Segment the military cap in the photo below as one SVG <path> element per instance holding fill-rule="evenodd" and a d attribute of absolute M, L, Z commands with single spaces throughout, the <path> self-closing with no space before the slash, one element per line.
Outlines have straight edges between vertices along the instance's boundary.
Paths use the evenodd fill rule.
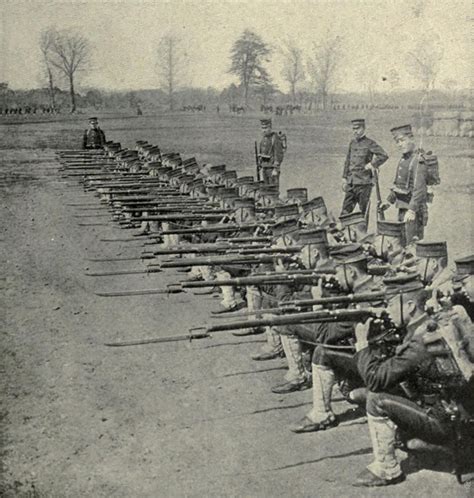
<path fill-rule="evenodd" d="M 346 264 L 357 263 L 361 261 L 368 260 L 366 256 L 363 252 L 361 244 L 348 243 L 350 244 L 343 244 L 335 246 L 329 247 L 329 252 L 331 257 L 337 262 L 342 264 Z"/>
<path fill-rule="evenodd" d="M 275 216 L 276 218 L 285 217 L 298 217 L 299 215 L 299 209 L 297 204 L 284 204 L 279 206 L 275 206 Z"/>
<path fill-rule="evenodd" d="M 137 158 L 138 156 L 138 152 L 134 150 L 125 150 L 119 153 L 120 158 L 128 158 L 132 157 Z"/>
<path fill-rule="evenodd" d="M 230 170 L 228 171 L 224 171 L 221 176 L 223 178 L 221 179 L 228 180 L 237 179 L 237 172 L 234 170 Z"/>
<path fill-rule="evenodd" d="M 225 171 L 226 167 L 223 163 L 222 165 L 215 165 L 210 167 L 209 170 L 209 174 L 212 175 L 222 174 Z"/>
<path fill-rule="evenodd" d="M 260 195 L 265 196 L 277 196 L 279 195 L 279 191 L 278 186 L 268 185 L 261 185 L 259 189 L 259 191 Z"/>
<path fill-rule="evenodd" d="M 299 242 L 303 244 L 315 244 L 319 245 L 322 244 L 327 245 L 328 243 L 327 234 L 326 230 L 322 229 L 303 229 L 299 231 Z"/>
<path fill-rule="evenodd" d="M 474 254 L 466 257 L 460 258 L 455 260 L 456 270 L 456 276 L 461 277 L 465 277 L 465 276 L 474 274 Z"/>
<path fill-rule="evenodd" d="M 307 202 L 308 200 L 308 189 L 306 188 L 292 188 L 287 190 L 287 199 L 290 200 L 296 199 L 303 203 Z"/>
<path fill-rule="evenodd" d="M 171 171 L 169 173 L 169 177 L 172 178 L 178 178 L 183 174 L 182 170 L 178 169 L 172 169 L 171 167 Z"/>
<path fill-rule="evenodd" d="M 153 168 L 157 168 L 161 166 L 161 162 L 159 161 L 151 161 L 147 163 L 148 167 Z"/>
<path fill-rule="evenodd" d="M 239 196 L 238 189 L 231 187 L 219 186 L 217 190 L 217 194 L 223 198 L 225 197 L 234 196 Z"/>
<path fill-rule="evenodd" d="M 147 144 L 149 143 L 142 145 L 142 147 L 141 148 L 146 151 L 148 151 L 154 148 L 154 145 L 152 144 Z"/>
<path fill-rule="evenodd" d="M 367 222 L 364 216 L 361 212 L 352 212 L 352 213 L 340 215 L 339 219 L 343 227 L 347 227 L 356 224 L 363 223 Z"/>
<path fill-rule="evenodd" d="M 90 122 L 98 122 L 98 118 L 94 116 L 93 117 L 89 117 L 88 120 Z"/>
<path fill-rule="evenodd" d="M 272 124 L 272 120 L 269 118 L 262 118 L 264 119 L 260 119 L 260 122 L 262 127 L 271 125 Z"/>
<path fill-rule="evenodd" d="M 252 176 L 244 176 L 236 179 L 236 184 L 240 186 L 241 185 L 248 185 L 254 183 L 254 177 Z"/>
<path fill-rule="evenodd" d="M 173 169 L 170 167 L 160 166 L 157 170 L 158 175 L 163 176 L 169 176 Z"/>
<path fill-rule="evenodd" d="M 184 170 L 188 173 L 193 174 L 193 173 L 197 173 L 200 169 L 199 165 L 197 163 L 195 164 L 189 164 L 184 166 Z"/>
<path fill-rule="evenodd" d="M 276 223 L 272 226 L 272 232 L 273 236 L 278 237 L 291 233 L 296 233 L 298 230 L 298 224 L 297 220 L 293 219 L 289 219 L 287 220 L 283 220 Z"/>
<path fill-rule="evenodd" d="M 240 198 L 236 199 L 235 203 L 235 207 L 238 208 L 248 209 L 253 208 L 255 209 L 255 200 L 252 198 L 244 197 L 246 198 Z"/>
<path fill-rule="evenodd" d="M 247 184 L 246 187 L 248 191 L 259 191 L 262 185 L 262 182 L 256 181 L 257 182 Z"/>
<path fill-rule="evenodd" d="M 106 147 L 107 146 L 110 146 L 114 144 L 115 143 L 111 140 L 109 140 L 105 142 Z"/>
<path fill-rule="evenodd" d="M 194 178 L 193 181 L 193 186 L 204 186 L 204 179 L 202 178 Z"/>
<path fill-rule="evenodd" d="M 416 243 L 416 256 L 426 258 L 436 258 L 447 257 L 448 254 L 447 249 L 447 244 L 445 241 L 441 242 L 431 242 L 421 241 Z"/>
<path fill-rule="evenodd" d="M 148 141 L 144 140 L 138 140 L 135 142 L 137 146 L 142 146 L 148 144 Z"/>
<path fill-rule="evenodd" d="M 379 220 L 377 223 L 377 234 L 380 235 L 401 238 L 405 237 L 405 231 L 406 227 L 404 222 L 392 221 L 386 221 Z"/>
<path fill-rule="evenodd" d="M 194 183 L 195 177 L 192 175 L 184 174 L 181 178 L 182 183 L 183 183 L 187 185 L 194 185 Z"/>
<path fill-rule="evenodd" d="M 180 154 L 175 152 L 170 152 L 168 153 L 164 153 L 162 154 L 163 158 L 170 159 L 179 157 L 180 159 Z"/>
<path fill-rule="evenodd" d="M 366 119 L 362 118 L 351 119 L 351 124 L 354 126 L 365 126 L 365 120 Z"/>
<path fill-rule="evenodd" d="M 325 202 L 323 198 L 324 197 L 317 197 L 303 204 L 302 205 L 302 209 L 305 214 L 313 210 L 313 209 L 326 208 Z"/>
<path fill-rule="evenodd" d="M 410 124 L 406 124 L 401 126 L 395 127 L 390 130 L 392 134 L 395 139 L 398 137 L 403 136 L 413 136 L 412 126 Z"/>
<path fill-rule="evenodd" d="M 192 158 L 188 158 L 184 160 L 183 161 L 183 165 L 196 164 L 197 164 L 196 158 L 194 157 L 190 157 Z"/>
<path fill-rule="evenodd" d="M 411 292 L 423 289 L 424 287 L 419 274 L 416 272 L 408 272 L 406 273 L 398 274 L 395 276 L 388 277 L 383 279 L 383 282 L 385 286 L 385 292 L 388 294 L 394 294 Z"/>

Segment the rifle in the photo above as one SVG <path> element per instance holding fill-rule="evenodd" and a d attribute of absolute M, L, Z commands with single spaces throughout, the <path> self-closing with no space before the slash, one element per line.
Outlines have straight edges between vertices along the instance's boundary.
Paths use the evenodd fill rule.
<path fill-rule="evenodd" d="M 279 254 L 274 256 L 263 255 L 245 256 L 234 256 L 230 257 L 226 256 L 213 256 L 205 258 L 197 258 L 183 259 L 175 261 L 169 261 L 161 264 L 161 268 L 174 268 L 194 266 L 217 266 L 224 265 L 228 266 L 233 265 L 239 265 L 273 263 L 275 258 L 288 258 L 288 256 L 283 254 Z"/>
<path fill-rule="evenodd" d="M 263 308 L 255 310 L 236 313 L 232 313 L 232 318 L 238 318 L 263 314 L 279 314 L 290 311 L 297 312 L 303 307 L 314 305 L 318 305 L 349 304 L 364 302 L 378 302 L 382 300 L 387 296 L 383 293 L 369 293 L 365 294 L 344 296 L 333 296 L 324 298 L 303 300 L 287 301 L 280 301 L 277 308 Z M 212 318 L 224 319 L 229 317 L 225 315 L 217 315 Z"/>
<path fill-rule="evenodd" d="M 163 249 L 159 249 L 153 252 L 154 255 L 162 255 L 185 254 L 194 254 L 217 253 L 228 253 L 230 252 L 238 254 L 239 248 L 238 246 L 222 245 L 214 245 L 210 244 L 209 246 L 201 244 L 206 247 L 194 246 L 175 247 Z"/>
<path fill-rule="evenodd" d="M 299 284 L 314 284 L 323 275 L 313 270 L 311 274 L 304 274 L 292 272 L 268 272 L 264 274 L 258 275 L 253 274 L 246 277 L 216 280 L 189 282 L 181 282 L 180 285 L 184 288 L 198 288 L 218 286 L 250 286 L 269 285 L 290 284 L 294 283 Z M 261 312 L 259 309 L 257 312 Z"/>
<path fill-rule="evenodd" d="M 151 216 L 146 216 L 136 217 L 131 220 L 136 222 L 147 221 L 191 221 L 198 222 L 210 220 L 214 220 L 222 218 L 223 216 L 222 212 L 209 210 L 207 211 L 202 211 L 202 214 L 192 214 L 197 212 L 195 211 L 189 214 L 181 214 L 181 213 L 161 215 Z"/>
<path fill-rule="evenodd" d="M 206 328 L 207 333 L 223 331 L 270 326 L 278 326 L 296 324 L 305 324 L 323 322 L 354 322 L 354 323 L 367 321 L 366 320 L 371 317 L 375 319 L 376 315 L 373 310 L 368 309 L 345 310 L 333 310 L 329 311 L 325 310 L 309 312 L 291 313 L 266 319 L 258 319 L 232 322 L 223 324 L 213 325 Z"/>
<path fill-rule="evenodd" d="M 254 143 L 255 152 L 256 168 L 256 178 L 259 183 L 261 180 L 261 166 L 258 151 L 258 145 L 256 140 Z"/>
<path fill-rule="evenodd" d="M 188 228 L 177 228 L 175 229 L 171 228 L 160 232 L 164 235 L 171 234 L 178 234 L 182 235 L 193 234 L 207 233 L 224 232 L 229 232 L 251 230 L 255 229 L 262 226 L 261 224 L 238 225 L 236 224 L 218 224 L 220 225 L 204 226 Z"/>
<path fill-rule="evenodd" d="M 373 174 L 376 193 L 377 205 L 377 210 L 378 218 L 381 220 L 385 220 L 384 210 L 382 208 L 383 203 L 382 200 L 379 182 L 378 170 L 374 167 Z"/>
<path fill-rule="evenodd" d="M 279 306 L 286 307 L 303 307 L 317 305 L 322 305 L 343 304 L 347 305 L 355 303 L 368 302 L 375 302 L 384 301 L 386 298 L 386 294 L 382 292 L 368 292 L 370 293 L 353 294 L 342 296 L 334 296 L 311 299 L 287 301 L 283 301 L 279 302 Z"/>

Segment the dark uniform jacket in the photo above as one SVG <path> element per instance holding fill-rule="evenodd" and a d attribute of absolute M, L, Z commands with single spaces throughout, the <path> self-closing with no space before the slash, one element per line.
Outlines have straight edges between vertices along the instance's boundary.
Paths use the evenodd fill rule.
<path fill-rule="evenodd" d="M 410 397 L 422 396 L 419 402 L 423 405 L 423 395 L 433 395 L 433 385 L 437 389 L 440 383 L 446 385 L 445 392 L 460 401 L 468 411 L 472 413 L 472 392 L 469 400 L 465 398 L 466 389 L 473 385 L 472 365 L 464 349 L 459 347 L 456 343 L 456 334 L 449 330 L 449 323 L 443 320 L 439 322 L 440 328 L 434 332 L 428 332 L 428 318 L 425 314 L 417 324 L 417 329 L 411 340 L 404 343 L 399 347 L 394 355 L 388 358 L 383 356 L 374 347 L 367 347 L 356 353 L 359 372 L 369 390 L 373 392 L 388 392 L 396 390 L 402 382 L 416 388 Z"/>
<path fill-rule="evenodd" d="M 416 150 L 403 155 L 398 164 L 392 192 L 388 200 L 392 203 L 396 202 L 397 207 L 403 209 L 409 209 L 415 212 L 419 212 L 426 207 L 427 197 L 426 172 L 426 167 L 425 162 L 421 160 L 421 152 Z"/>
<path fill-rule="evenodd" d="M 350 143 L 344 166 L 343 176 L 351 185 L 368 185 L 372 184 L 372 172 L 364 167 L 370 162 L 374 167 L 378 167 L 387 161 L 388 156 L 384 150 L 373 140 L 365 136 L 359 139 L 353 138 Z"/>
<path fill-rule="evenodd" d="M 259 155 L 260 161 L 262 165 L 273 166 L 278 166 L 282 163 L 284 155 L 283 146 L 281 140 L 276 132 L 271 132 L 271 134 L 264 135 L 260 143 L 259 150 Z"/>
<path fill-rule="evenodd" d="M 105 135 L 103 131 L 99 128 L 94 129 L 90 128 L 85 130 L 83 138 L 83 149 L 98 149 L 103 148 L 106 141 Z"/>

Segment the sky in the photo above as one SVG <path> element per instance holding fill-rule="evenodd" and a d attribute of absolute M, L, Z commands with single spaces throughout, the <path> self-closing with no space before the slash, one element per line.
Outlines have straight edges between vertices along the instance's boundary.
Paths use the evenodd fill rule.
<path fill-rule="evenodd" d="M 41 31 L 51 26 L 61 29 L 75 29 L 84 34 L 95 48 L 92 71 L 81 76 L 79 84 L 108 90 L 147 89 L 160 87 L 157 71 L 157 46 L 162 35 L 172 34 L 179 37 L 187 56 L 187 70 L 182 82 L 186 86 L 223 88 L 236 80 L 229 72 L 229 53 L 233 43 L 246 28 L 253 30 L 275 49 L 268 68 L 276 84 L 285 92 L 288 88 L 281 76 L 281 62 L 277 49 L 286 40 L 292 39 L 309 55 L 314 44 L 322 40 L 329 31 L 343 37 L 343 57 L 337 91 L 362 91 L 370 79 L 375 89 L 382 92 L 391 81 L 382 79 L 395 69 L 401 77 L 400 88 L 416 88 L 418 83 L 406 70 L 406 53 L 415 50 L 421 38 L 434 40 L 443 53 L 438 81 L 440 85 L 447 80 L 454 80 L 459 87 L 466 88 L 471 86 L 472 65 L 471 61 L 473 8 L 470 0 L 191 0 L 55 0 L 0 0 L 0 81 L 7 81 L 11 88 L 34 88 L 41 84 L 41 64 L 38 42 Z"/>

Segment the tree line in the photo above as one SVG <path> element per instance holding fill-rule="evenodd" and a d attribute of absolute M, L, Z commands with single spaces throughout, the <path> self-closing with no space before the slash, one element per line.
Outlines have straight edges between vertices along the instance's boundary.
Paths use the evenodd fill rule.
<path fill-rule="evenodd" d="M 247 28 L 235 41 L 230 49 L 228 73 L 235 77 L 235 82 L 223 90 L 186 88 L 183 84 L 186 80 L 189 61 L 183 41 L 173 34 L 162 35 L 156 48 L 156 63 L 159 103 L 171 110 L 183 107 L 214 103 L 218 105 L 224 102 L 231 107 L 248 108 L 256 105 L 266 108 L 273 100 L 294 106 L 300 106 L 304 103 L 309 111 L 314 106 L 324 110 L 334 105 L 332 98 L 338 89 L 342 76 L 341 67 L 345 64 L 344 38 L 329 29 L 319 43 L 314 43 L 309 53 L 304 53 L 295 39 L 287 39 L 276 47 L 265 42 L 263 38 Z M 147 104 L 142 92 L 103 92 L 91 89 L 79 96 L 76 90 L 78 78 L 92 70 L 94 45 L 79 31 L 48 28 L 41 33 L 39 40 L 42 68 L 50 107 L 55 110 L 59 107 L 58 99 L 64 109 L 64 88 L 69 94 L 70 112 L 76 112 L 77 104 L 96 107 L 106 106 L 131 107 L 141 114 L 141 105 Z M 442 46 L 434 39 L 421 37 L 410 52 L 406 54 L 406 71 L 421 83 L 422 89 L 433 90 L 443 57 Z M 375 72 L 365 66 L 355 75 L 361 84 L 361 93 L 366 93 L 373 105 Z M 282 92 L 275 83 L 268 69 L 273 57 L 277 59 L 281 76 L 288 88 L 288 92 Z M 400 84 L 400 74 L 393 68 L 380 78 L 389 90 L 395 90 Z M 455 81 L 445 81 L 445 89 L 451 89 Z"/>

